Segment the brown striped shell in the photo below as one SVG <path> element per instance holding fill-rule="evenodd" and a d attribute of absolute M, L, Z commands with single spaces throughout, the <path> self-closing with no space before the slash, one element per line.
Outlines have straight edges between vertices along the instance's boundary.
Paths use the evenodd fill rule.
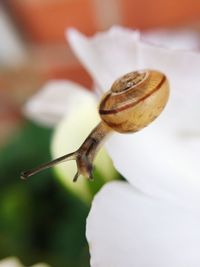
<path fill-rule="evenodd" d="M 161 113 L 165 106 L 167 102 L 169 94 L 169 87 L 168 82 L 166 76 L 162 73 L 157 71 L 151 70 L 142 70 L 129 73 L 116 80 L 113 84 L 111 88 L 103 97 L 99 107 L 99 113 L 103 121 L 110 127 L 114 130 L 122 133 L 135 132 L 145 127 L 149 124 Z"/>

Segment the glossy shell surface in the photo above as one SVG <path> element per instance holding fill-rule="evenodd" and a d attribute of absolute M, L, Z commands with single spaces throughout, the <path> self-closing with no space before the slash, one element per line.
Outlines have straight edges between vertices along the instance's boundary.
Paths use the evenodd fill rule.
<path fill-rule="evenodd" d="M 99 107 L 99 113 L 103 121 L 110 127 L 114 130 L 118 132 L 124 133 L 135 132 L 145 127 L 153 121 L 161 113 L 165 106 L 167 102 L 169 95 L 169 85 L 166 76 L 162 73 L 158 71 L 146 70 L 142 70 L 129 73 L 123 76 L 114 82 L 111 88 L 103 97 Z"/>

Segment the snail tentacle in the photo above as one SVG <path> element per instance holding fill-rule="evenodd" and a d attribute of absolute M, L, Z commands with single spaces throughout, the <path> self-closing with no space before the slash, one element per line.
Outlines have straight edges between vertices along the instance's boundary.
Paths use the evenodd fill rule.
<path fill-rule="evenodd" d="M 21 172 L 20 178 L 24 180 L 28 179 L 27 178 L 32 176 L 44 170 L 49 168 L 66 161 L 75 160 L 76 158 L 76 152 L 74 152 L 60 157 L 56 159 L 46 163 L 40 165 L 35 168 L 34 168 L 30 170 Z"/>

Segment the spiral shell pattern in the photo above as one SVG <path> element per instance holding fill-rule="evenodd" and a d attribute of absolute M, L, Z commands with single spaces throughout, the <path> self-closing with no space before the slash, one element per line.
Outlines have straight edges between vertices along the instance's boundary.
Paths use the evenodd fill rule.
<path fill-rule="evenodd" d="M 114 130 L 118 132 L 124 133 L 135 132 L 145 127 L 155 119 L 161 113 L 165 106 L 167 102 L 169 95 L 169 87 L 168 82 L 166 76 L 162 73 L 158 71 L 150 70 L 142 70 L 129 73 L 116 80 L 113 84 L 111 88 L 103 97 L 99 107 L 99 113 L 103 121 L 110 127 Z"/>

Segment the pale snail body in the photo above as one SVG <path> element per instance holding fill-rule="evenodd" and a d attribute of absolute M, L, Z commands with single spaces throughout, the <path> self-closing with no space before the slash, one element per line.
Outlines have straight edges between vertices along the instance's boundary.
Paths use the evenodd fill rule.
<path fill-rule="evenodd" d="M 89 135 L 77 151 L 59 158 L 48 163 L 40 166 L 32 170 L 22 173 L 20 177 L 24 179 L 42 170 L 64 161 L 72 160 L 76 160 L 78 170 L 73 180 L 75 182 L 80 174 L 92 180 L 93 161 L 96 154 L 106 136 L 110 133 L 114 131 L 122 133 L 129 133 L 138 131 L 152 122 L 163 110 L 167 102 L 169 94 L 169 87 L 167 79 L 165 75 L 159 71 L 145 70 L 128 73 L 114 82 L 111 88 L 103 97 L 99 106 L 99 113 L 102 120 Z"/>

